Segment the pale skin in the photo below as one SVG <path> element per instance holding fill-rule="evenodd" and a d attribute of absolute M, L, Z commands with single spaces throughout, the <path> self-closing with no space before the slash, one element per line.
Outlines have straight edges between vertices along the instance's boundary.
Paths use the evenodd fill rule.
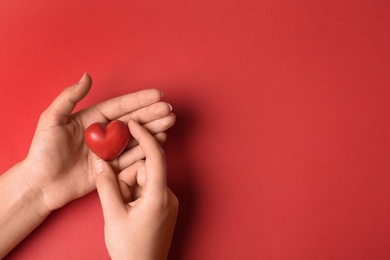
<path fill-rule="evenodd" d="M 82 197 L 96 188 L 96 179 L 95 162 L 99 158 L 89 150 L 83 139 L 84 130 L 90 124 L 96 122 L 107 122 L 118 119 L 126 123 L 136 121 L 148 132 L 152 134 L 156 142 L 163 143 L 166 139 L 165 131 L 174 124 L 175 118 L 170 105 L 161 101 L 162 93 L 156 89 L 145 90 L 111 99 L 72 114 L 77 103 L 85 97 L 91 88 L 92 81 L 89 75 L 85 74 L 78 83 L 65 89 L 41 115 L 36 130 L 28 155 L 24 159 L 0 176 L 0 259 L 7 255 L 12 249 L 39 225 L 40 225 L 51 212 L 62 207 L 73 200 Z M 121 172 L 136 165 L 145 157 L 144 150 L 134 139 L 123 154 L 116 159 L 108 163 L 116 172 Z M 126 197 L 126 189 L 122 187 L 121 192 Z"/>
<path fill-rule="evenodd" d="M 172 238 L 178 211 L 178 199 L 167 186 L 165 157 L 164 152 L 158 143 L 147 130 L 135 122 L 130 120 L 128 124 L 131 133 L 138 142 L 147 157 L 119 172 L 118 178 L 108 163 L 98 160 L 95 164 L 97 177 L 96 184 L 102 206 L 105 224 L 104 229 L 106 246 L 112 259 L 166 259 Z"/>

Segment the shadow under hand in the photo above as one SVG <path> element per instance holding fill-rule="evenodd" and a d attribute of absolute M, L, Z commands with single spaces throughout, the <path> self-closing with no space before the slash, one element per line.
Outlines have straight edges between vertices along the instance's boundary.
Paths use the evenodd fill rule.
<path fill-rule="evenodd" d="M 168 132 L 168 141 L 164 148 L 166 152 L 168 173 L 168 184 L 170 188 L 175 194 L 179 200 L 179 212 L 177 221 L 168 259 L 184 259 L 186 254 L 186 250 L 188 247 L 191 234 L 191 230 L 195 227 L 195 223 L 197 208 L 197 199 L 196 192 L 192 178 L 194 173 L 192 165 L 194 164 L 189 155 L 189 143 L 188 141 L 195 129 L 196 120 L 193 113 L 185 108 L 179 108 L 175 105 L 175 111 L 181 111 L 178 113 L 175 112 L 176 116 L 176 125 Z"/>

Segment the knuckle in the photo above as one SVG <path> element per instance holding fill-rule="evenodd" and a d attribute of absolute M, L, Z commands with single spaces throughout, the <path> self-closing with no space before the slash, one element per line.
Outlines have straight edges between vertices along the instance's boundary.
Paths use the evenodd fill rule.
<path fill-rule="evenodd" d="M 39 119 L 40 121 L 44 121 L 48 118 L 49 114 L 48 109 L 47 109 L 43 111 L 40 115 Z"/>
<path fill-rule="evenodd" d="M 175 196 L 172 192 L 171 199 L 171 206 L 173 209 L 177 209 L 179 208 L 179 204 L 180 204 L 179 200 L 176 195 Z"/>
<path fill-rule="evenodd" d="M 138 169 L 136 170 L 141 170 L 145 168 L 145 162 L 144 160 L 140 160 L 136 162 L 135 161 L 134 166 Z"/>
<path fill-rule="evenodd" d="M 44 110 L 40 115 L 39 120 L 40 124 L 44 124 L 45 125 L 49 124 L 53 121 L 54 121 L 55 116 L 54 118 L 52 111 L 51 112 L 50 108 L 48 108 Z"/>
<path fill-rule="evenodd" d="M 166 210 L 171 211 L 177 211 L 179 207 L 179 201 L 175 194 L 168 188 L 167 188 L 166 192 L 161 196 L 156 197 L 151 199 L 150 204 L 151 207 L 157 210 L 166 211 Z"/>

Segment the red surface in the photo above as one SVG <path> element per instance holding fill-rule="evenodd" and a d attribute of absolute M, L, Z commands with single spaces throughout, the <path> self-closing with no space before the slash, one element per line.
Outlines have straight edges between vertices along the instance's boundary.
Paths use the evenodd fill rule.
<path fill-rule="evenodd" d="M 64 87 L 77 81 L 86 70 L 94 79 L 92 91 L 78 109 L 117 95 L 151 87 L 161 89 L 177 114 L 177 124 L 169 133 L 169 140 L 165 147 L 167 154 L 170 186 L 180 199 L 180 215 L 169 259 L 390 259 L 390 72 L 390 2 L 377 0 L 333 1 L 239 0 L 231 1 L 12 1 L 0 0 L 0 108 L 2 112 L 2 125 L 0 129 L 0 172 L 4 171 L 26 155 L 40 113 Z M 52 214 L 46 222 L 9 254 L 8 259 L 108 259 L 103 239 L 101 210 L 97 195 L 93 192 Z"/>

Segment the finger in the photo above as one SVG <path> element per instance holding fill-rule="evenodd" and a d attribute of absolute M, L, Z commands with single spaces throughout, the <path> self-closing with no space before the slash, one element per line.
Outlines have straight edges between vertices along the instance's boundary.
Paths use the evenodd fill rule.
<path fill-rule="evenodd" d="M 162 98 L 162 92 L 156 89 L 149 89 L 147 90 L 141 90 L 141 91 L 125 95 L 110 99 L 92 107 L 94 109 L 98 111 L 109 121 L 119 118 L 134 111 L 157 102 Z"/>
<path fill-rule="evenodd" d="M 166 185 L 166 169 L 165 156 L 164 152 L 161 147 L 158 143 L 156 139 L 143 127 L 134 121 L 130 120 L 128 124 L 130 131 L 134 138 L 138 141 L 140 146 L 146 157 L 145 162 L 145 183 L 143 191 L 145 195 L 153 195 L 160 194 L 165 191 Z"/>
<path fill-rule="evenodd" d="M 137 186 L 135 185 L 143 186 L 145 179 L 144 175 L 145 169 L 145 162 L 144 160 L 140 160 L 126 168 L 118 175 L 118 179 L 124 182 L 125 183 L 130 187 Z"/>
<path fill-rule="evenodd" d="M 167 138 L 167 134 L 163 132 L 162 132 L 154 135 L 155 138 L 160 145 L 162 145 L 166 142 Z M 130 149 L 139 145 L 138 141 L 136 139 L 132 138 L 131 139 L 127 147 L 127 149 Z M 144 158 L 144 154 L 143 157 L 141 158 Z"/>
<path fill-rule="evenodd" d="M 145 128 L 152 134 L 156 134 L 158 133 L 167 131 L 169 129 L 175 124 L 176 120 L 176 115 L 172 113 L 169 114 L 169 115 L 163 118 L 158 119 L 145 124 L 142 126 Z"/>
<path fill-rule="evenodd" d="M 133 143 L 131 144 L 134 146 L 125 152 L 118 158 L 117 167 L 120 171 L 128 167 L 134 163 L 145 158 L 145 155 L 142 149 L 139 145 L 137 141 L 134 139 L 132 139 Z M 157 141 L 159 144 L 163 144 L 166 140 L 168 136 L 164 133 L 160 133 L 154 136 L 154 137 Z"/>
<path fill-rule="evenodd" d="M 133 112 L 125 115 L 118 119 L 124 122 L 128 122 L 129 120 L 133 120 L 139 123 L 139 124 L 143 124 L 168 116 L 172 110 L 172 106 L 168 103 L 162 102 L 158 102 L 153 104 L 146 107 L 144 107 Z"/>
<path fill-rule="evenodd" d="M 96 180 L 96 187 L 98 192 L 102 207 L 104 217 L 105 221 L 116 219 L 118 215 L 123 214 L 126 210 L 126 206 L 123 201 L 120 193 L 119 188 L 118 182 L 115 174 L 109 164 L 100 159 L 95 162 Z"/>
<path fill-rule="evenodd" d="M 60 121 L 66 116 L 70 115 L 75 107 L 77 103 L 85 97 L 89 91 L 91 87 L 92 81 L 91 77 L 85 73 L 78 83 L 63 90 L 55 99 L 52 103 L 47 110 L 51 116 L 53 116 L 55 120 Z"/>
<path fill-rule="evenodd" d="M 145 181 L 145 164 L 143 160 L 140 160 L 126 168 L 118 175 L 119 185 L 122 197 L 125 203 L 128 203 L 138 198 L 139 198 L 140 192 Z"/>
<path fill-rule="evenodd" d="M 118 178 L 118 183 L 121 196 L 124 203 L 126 204 L 130 203 L 133 199 L 133 193 L 130 187 L 123 181 L 119 179 Z"/>

